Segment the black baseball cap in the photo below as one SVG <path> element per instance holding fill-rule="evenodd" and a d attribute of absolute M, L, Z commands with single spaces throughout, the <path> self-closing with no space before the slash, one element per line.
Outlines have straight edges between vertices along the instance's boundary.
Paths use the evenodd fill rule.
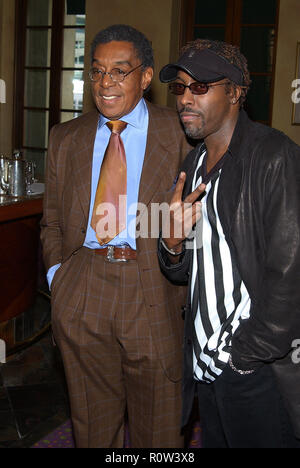
<path fill-rule="evenodd" d="M 178 70 L 182 70 L 191 76 L 197 81 L 204 83 L 216 82 L 226 78 L 241 86 L 244 84 L 244 80 L 242 70 L 236 66 L 232 64 L 226 59 L 220 56 L 211 49 L 202 49 L 190 48 L 182 54 L 177 62 L 164 66 L 160 72 L 159 78 L 163 83 L 167 83 L 176 79 Z"/>

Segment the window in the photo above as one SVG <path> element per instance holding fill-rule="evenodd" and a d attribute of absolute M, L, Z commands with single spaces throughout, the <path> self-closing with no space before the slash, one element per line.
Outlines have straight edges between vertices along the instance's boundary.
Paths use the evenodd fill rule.
<path fill-rule="evenodd" d="M 85 0 L 17 0 L 16 22 L 17 26 L 16 51 L 17 62 L 16 67 L 16 96 L 14 114 L 14 147 L 21 150 L 27 160 L 35 161 L 36 167 L 36 174 L 39 179 L 43 179 L 45 156 L 47 149 L 49 130 L 55 124 L 66 121 L 78 116 L 82 113 L 83 91 L 83 70 L 85 39 Z"/>
<path fill-rule="evenodd" d="M 183 14 L 183 43 L 198 38 L 206 38 L 224 41 L 238 45 L 247 59 L 252 82 L 245 106 L 249 116 L 253 119 L 267 124 L 271 123 L 276 40 L 277 32 L 277 21 L 279 4 L 279 0 L 216 0 L 209 2 L 202 0 L 188 0 L 184 3 L 185 7 Z"/>

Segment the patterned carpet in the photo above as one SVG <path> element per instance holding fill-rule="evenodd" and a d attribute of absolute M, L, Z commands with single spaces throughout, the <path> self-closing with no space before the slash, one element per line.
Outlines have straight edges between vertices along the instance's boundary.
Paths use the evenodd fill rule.
<path fill-rule="evenodd" d="M 54 431 L 44 438 L 38 442 L 33 445 L 32 448 L 75 448 L 75 445 L 72 432 L 72 428 L 70 420 L 68 420 Z M 191 440 L 189 444 L 189 448 L 201 448 L 201 430 L 198 422 L 196 422 L 193 427 L 192 435 Z M 126 430 L 125 435 L 124 448 L 130 448 L 130 444 L 128 430 Z"/>

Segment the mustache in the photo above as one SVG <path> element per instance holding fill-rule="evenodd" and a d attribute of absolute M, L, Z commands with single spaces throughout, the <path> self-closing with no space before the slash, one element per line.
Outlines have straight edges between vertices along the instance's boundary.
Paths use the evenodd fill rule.
<path fill-rule="evenodd" d="M 187 106 L 185 106 L 181 108 L 178 108 L 178 111 L 180 115 L 183 113 L 190 113 L 198 115 L 202 117 L 203 117 L 203 115 L 201 111 L 196 111 L 193 109 Z"/>

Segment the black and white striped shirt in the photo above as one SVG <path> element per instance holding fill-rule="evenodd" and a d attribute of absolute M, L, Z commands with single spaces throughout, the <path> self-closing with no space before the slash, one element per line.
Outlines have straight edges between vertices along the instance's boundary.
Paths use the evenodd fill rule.
<path fill-rule="evenodd" d="M 193 358 L 194 378 L 199 381 L 212 382 L 221 374 L 228 361 L 230 353 L 232 336 L 237 329 L 241 320 L 249 317 L 250 305 L 250 298 L 245 286 L 241 279 L 238 271 L 229 249 L 218 214 L 217 205 L 217 199 L 219 180 L 222 168 L 215 170 L 207 183 L 205 195 L 202 199 L 202 217 L 196 230 L 197 236 L 193 242 L 193 263 L 191 287 L 191 300 L 194 325 L 193 336 Z M 200 157 L 193 181 L 193 190 L 203 181 L 203 171 L 206 166 L 205 159 L 206 151 Z"/>

